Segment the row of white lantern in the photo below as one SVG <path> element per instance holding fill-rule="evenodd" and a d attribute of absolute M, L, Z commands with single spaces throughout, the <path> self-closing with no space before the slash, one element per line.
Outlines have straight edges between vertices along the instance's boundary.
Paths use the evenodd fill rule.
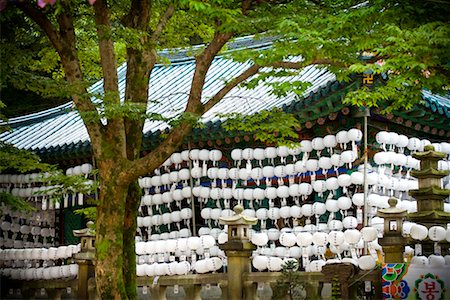
<path fill-rule="evenodd" d="M 13 233 L 13 235 L 18 233 L 20 232 L 23 236 L 27 236 L 30 234 L 34 236 L 51 237 L 55 237 L 55 228 L 41 227 L 39 226 L 21 225 L 18 223 L 14 222 L 12 223 L 7 221 L 3 221 L 0 226 L 0 227 L 4 233 L 4 234 L 8 232 L 9 231 Z"/>
<path fill-rule="evenodd" d="M 0 271 L 2 276 L 16 280 L 47 280 L 67 278 L 73 278 L 77 277 L 79 268 L 78 264 L 69 264 L 71 265 L 54 266 L 50 267 L 28 268 L 5 268 Z"/>
<path fill-rule="evenodd" d="M 311 159 L 303 160 L 290 164 L 284 164 L 276 166 L 269 166 L 249 168 L 238 168 L 214 167 L 207 169 L 205 173 L 201 167 L 194 167 L 190 170 L 185 168 L 178 171 L 174 171 L 150 177 L 144 177 L 139 179 L 140 188 L 143 188 L 145 193 L 148 194 L 150 188 L 155 187 L 156 191 L 173 189 L 178 183 L 182 182 L 183 187 L 187 187 L 191 178 L 195 179 L 196 186 L 201 178 L 207 177 L 211 180 L 213 185 L 217 184 L 215 180 L 221 180 L 221 185 L 225 186 L 230 178 L 233 181 L 241 180 L 246 181 L 252 180 L 257 181 L 258 185 L 263 178 L 267 181 L 275 177 L 280 178 L 288 178 L 292 179 L 300 174 L 313 173 L 320 171 L 325 174 L 331 169 L 336 169 L 346 164 L 351 164 L 358 158 L 355 152 L 349 150 L 339 154 L 334 154 L 330 157 L 322 157 L 318 159 Z"/>
<path fill-rule="evenodd" d="M 27 187 L 32 183 L 42 183 L 45 178 L 50 176 L 50 173 L 46 172 L 47 173 L 42 173 L 20 174 L 0 174 L 0 184 L 15 185 L 19 187 Z"/>
<path fill-rule="evenodd" d="M 74 245 L 55 247 L 45 248 L 37 248 L 15 249 L 6 249 L 0 250 L 0 261 L 15 260 L 50 260 L 67 259 L 72 257 L 76 253 L 80 252 L 80 244 Z"/>
<path fill-rule="evenodd" d="M 87 163 L 80 165 L 66 169 L 66 172 L 65 172 L 67 176 L 87 176 L 93 171 L 93 167 L 90 163 Z"/>
<path fill-rule="evenodd" d="M 426 145 L 433 145 L 436 151 L 443 152 L 450 155 L 450 143 L 444 142 L 436 143 L 432 143 L 426 139 L 421 139 L 414 137 L 408 138 L 407 136 L 393 132 L 381 131 L 376 134 L 376 140 L 379 145 L 386 151 L 391 150 L 389 151 L 397 150 L 401 153 L 404 153 L 404 150 L 407 149 L 411 152 L 422 151 Z"/>
<path fill-rule="evenodd" d="M 192 263 L 185 261 L 181 261 L 179 262 L 175 261 L 168 263 L 165 262 L 148 264 L 137 265 L 136 269 L 136 273 L 138 277 L 145 276 L 165 276 L 184 275 L 188 274 L 191 270 L 197 273 L 202 274 L 210 272 L 215 272 L 222 268 L 223 264 L 223 260 L 217 256 L 209 258 L 198 260 Z"/>
<path fill-rule="evenodd" d="M 411 266 L 419 266 L 424 267 L 428 266 L 432 267 L 447 268 L 450 264 L 450 255 L 443 256 L 434 254 L 431 255 L 427 257 L 422 255 L 414 256 L 411 259 Z"/>
<path fill-rule="evenodd" d="M 215 245 L 209 248 L 199 247 L 195 250 L 188 250 L 176 249 L 172 252 L 166 252 L 150 254 L 145 254 L 138 255 L 137 260 L 137 264 L 142 264 L 158 262 L 168 262 L 172 261 L 176 259 L 180 261 L 183 260 L 188 260 L 192 262 L 199 258 L 216 257 L 225 257 L 225 252 Z"/>
<path fill-rule="evenodd" d="M 376 259 L 368 255 L 359 257 L 358 259 L 348 258 L 323 260 L 325 259 L 317 259 L 313 260 L 304 268 L 306 272 L 322 272 L 322 267 L 327 264 L 331 264 L 344 262 L 351 263 L 363 270 L 373 270 L 376 266 Z M 253 257 L 252 262 L 253 267 L 259 271 L 268 270 L 272 272 L 278 272 L 282 270 L 283 265 L 290 261 L 298 262 L 296 258 L 282 258 L 278 257 L 261 255 L 256 255 L 258 256 Z"/>
<path fill-rule="evenodd" d="M 305 247 L 313 244 L 323 248 L 329 243 L 334 246 L 338 246 L 346 242 L 349 244 L 358 244 L 361 239 L 366 242 L 371 242 L 376 240 L 378 236 L 378 229 L 374 227 L 365 227 L 360 230 L 355 229 L 355 224 L 345 224 L 349 227 L 344 231 L 340 231 L 343 229 L 335 229 L 328 232 L 320 231 L 313 232 L 301 231 L 297 233 L 288 231 L 280 232 L 270 229 L 266 232 L 254 233 L 251 238 L 252 243 L 258 246 L 266 246 L 270 240 L 278 240 L 280 244 L 286 247 L 291 247 L 297 245 L 301 247 Z"/>
<path fill-rule="evenodd" d="M 284 199 L 291 197 L 297 198 L 300 197 L 305 198 L 310 195 L 314 191 L 320 194 L 330 191 L 334 192 L 341 187 L 346 188 L 352 185 L 362 185 L 363 181 L 363 173 L 357 171 L 350 175 L 346 174 L 342 174 L 337 177 L 331 177 L 324 180 L 316 180 L 311 184 L 307 182 L 295 183 L 289 185 L 281 185 L 277 187 L 270 186 L 265 188 L 238 188 L 198 186 L 192 188 L 188 187 L 165 192 L 161 194 L 145 195 L 142 198 L 141 205 L 159 205 L 171 203 L 175 201 L 180 206 L 181 201 L 185 199 L 189 199 L 193 196 L 199 198 L 206 203 L 208 199 L 217 200 L 221 199 L 228 200 L 232 199 L 243 200 L 261 200 L 266 199 L 273 200 L 277 198 Z M 377 185 L 384 189 L 395 190 L 403 192 L 417 188 L 417 181 L 409 179 L 400 179 L 383 175 L 379 175 L 374 172 L 370 172 L 368 178 L 369 185 Z"/>
<path fill-rule="evenodd" d="M 411 223 L 409 222 L 403 225 L 403 226 L 407 228 L 406 230 L 413 239 L 422 241 L 428 238 L 432 241 L 437 242 L 445 241 L 450 242 L 450 227 L 445 228 L 441 226 L 433 226 L 428 229 L 426 226 L 419 224 Z"/>
<path fill-rule="evenodd" d="M 154 241 L 140 242 L 136 243 L 136 254 L 139 255 L 157 254 L 170 253 L 174 253 L 177 251 L 185 252 L 186 251 L 195 251 L 201 248 L 204 249 L 209 249 L 216 245 L 216 240 L 214 236 L 210 235 L 204 235 L 200 236 L 192 236 L 187 238 L 169 239 L 165 240 L 163 243 L 158 241 Z"/>
<path fill-rule="evenodd" d="M 18 174 L 0 174 L 0 184 L 11 184 L 16 185 L 19 187 L 29 187 L 33 183 L 43 183 L 44 179 L 50 176 L 51 174 L 47 172 L 43 173 Z M 88 163 L 85 164 L 69 168 L 66 171 L 66 175 L 74 175 L 78 176 L 83 175 L 87 175 L 91 173 L 93 169 L 92 165 Z"/>
<path fill-rule="evenodd" d="M 222 154 L 220 150 L 194 149 L 190 150 L 186 150 L 180 153 L 174 153 L 163 165 L 167 172 L 161 175 L 160 171 L 155 172 L 155 176 L 140 178 L 139 183 L 142 188 L 147 189 L 154 187 L 168 185 L 182 181 L 187 182 L 191 176 L 195 178 L 205 177 L 209 174 L 213 178 L 217 178 L 225 180 L 229 178 L 233 179 L 233 174 L 227 174 L 226 168 L 220 168 L 216 167 L 218 161 L 222 159 Z M 260 161 L 260 169 L 263 167 L 261 161 L 265 159 L 273 159 L 277 157 L 282 158 L 281 163 L 285 164 L 285 158 L 291 154 L 295 163 L 297 154 L 304 153 L 309 153 L 314 150 L 320 151 L 326 148 L 334 148 L 339 142 L 343 145 L 351 141 L 353 142 L 360 141 L 362 137 L 362 133 L 357 129 L 352 129 L 348 132 L 342 131 L 336 135 L 327 135 L 325 138 L 317 137 L 311 141 L 307 140 L 302 141 L 298 147 L 292 148 L 285 146 L 278 147 L 234 149 L 231 152 L 231 156 L 234 161 L 239 161 L 243 159 L 249 162 L 254 159 Z M 319 165 L 319 160 L 322 169 L 330 169 L 334 164 L 334 167 L 339 167 L 346 163 L 352 163 L 356 158 L 356 151 L 354 147 L 350 151 L 345 151 L 345 146 L 342 154 L 331 155 L 321 160 L 320 156 L 308 163 L 306 155 L 301 162 L 297 164 L 298 173 L 306 172 L 308 167 L 315 170 L 315 165 Z M 190 160 L 194 162 L 190 174 L 188 169 L 180 169 L 181 162 Z M 213 168 L 208 169 L 206 161 L 212 161 Z M 251 163 L 247 163 L 245 170 L 252 170 Z M 228 172 L 235 173 L 240 168 L 232 168 Z M 169 167 L 173 164 L 176 166 L 175 171 L 170 171 Z M 256 167 L 254 173 L 261 173 Z M 204 161 L 201 167 L 198 161 Z M 235 174 L 235 179 L 239 178 L 239 174 Z M 294 164 L 288 164 L 293 166 L 286 169 L 293 168 Z M 283 171 L 276 170 L 275 173 Z M 241 173 L 241 178 L 245 175 Z M 273 177 L 274 175 L 263 177 Z"/>
<path fill-rule="evenodd" d="M 311 140 L 304 140 L 300 141 L 299 146 L 295 147 L 280 146 L 278 147 L 236 149 L 232 150 L 231 157 L 235 162 L 235 164 L 239 166 L 241 161 L 243 160 L 247 161 L 248 166 L 251 160 L 257 160 L 262 167 L 262 161 L 268 159 L 274 165 L 274 159 L 279 157 L 282 164 L 285 162 L 289 156 L 292 157 L 292 161 L 296 161 L 299 157 L 296 157 L 303 153 L 304 155 L 309 156 L 308 154 L 316 150 L 317 157 L 321 157 L 321 151 L 328 148 L 330 156 L 333 152 L 332 149 L 340 145 L 341 150 L 345 151 L 347 148 L 347 143 L 351 142 L 353 144 L 352 149 L 356 148 L 355 147 L 354 143 L 361 141 L 362 137 L 362 132 L 358 129 L 353 128 L 348 131 L 341 131 L 335 135 L 327 135 L 323 137 L 316 137 Z"/>
<path fill-rule="evenodd" d="M 150 234 L 148 238 L 149 241 L 156 241 L 181 238 L 186 238 L 192 236 L 192 231 L 188 228 L 183 228 L 179 230 L 172 230 L 168 232 L 154 233 Z M 137 241 L 142 241 L 142 237 L 141 236 L 139 237 L 138 235 L 139 240 Z"/>
<path fill-rule="evenodd" d="M 173 223 L 179 223 L 184 221 L 185 223 L 192 218 L 192 208 L 184 208 L 180 210 L 174 210 L 174 211 L 161 214 L 156 214 L 148 216 L 142 217 L 137 217 L 137 221 L 138 227 L 147 227 L 154 226 L 165 225 Z"/>

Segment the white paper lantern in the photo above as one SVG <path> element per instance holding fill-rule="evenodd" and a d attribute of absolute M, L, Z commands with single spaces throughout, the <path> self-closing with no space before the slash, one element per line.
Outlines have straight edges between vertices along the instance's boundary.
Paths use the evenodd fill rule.
<path fill-rule="evenodd" d="M 324 142 L 322 137 L 316 137 L 312 139 L 311 144 L 312 148 L 315 150 L 320 152 L 321 151 L 325 148 Z"/>
<path fill-rule="evenodd" d="M 280 198 L 288 198 L 289 196 L 289 187 L 284 185 L 277 187 L 277 196 Z"/>
<path fill-rule="evenodd" d="M 428 257 L 422 256 L 414 256 L 413 258 L 412 256 L 411 263 L 413 265 L 426 266 L 430 263 L 429 262 L 427 258 Z"/>
<path fill-rule="evenodd" d="M 260 233 L 256 233 L 252 235 L 251 240 L 252 243 L 258 246 L 263 246 L 267 244 L 269 240 L 267 233 L 262 232 Z"/>
<path fill-rule="evenodd" d="M 267 269 L 268 265 L 269 258 L 266 256 L 265 256 L 258 255 L 253 258 L 252 263 L 253 267 L 259 271 L 263 271 Z"/>
<path fill-rule="evenodd" d="M 275 228 L 272 228 L 267 231 L 267 234 L 270 241 L 274 241 L 278 240 L 280 235 L 280 231 L 279 230 Z"/>
<path fill-rule="evenodd" d="M 351 179 L 350 175 L 346 174 L 342 174 L 337 177 L 339 186 L 343 187 L 347 187 L 351 185 Z"/>
<path fill-rule="evenodd" d="M 327 211 L 332 212 L 337 212 L 339 211 L 339 207 L 337 201 L 338 200 L 332 199 L 327 199 L 325 203 L 326 209 Z"/>
<path fill-rule="evenodd" d="M 342 221 L 344 228 L 348 228 L 352 229 L 357 227 L 358 226 L 358 222 L 356 217 L 350 216 L 346 216 Z"/>
<path fill-rule="evenodd" d="M 325 147 L 329 148 L 333 148 L 337 146 L 336 136 L 334 135 L 326 135 L 323 139 L 323 143 Z"/>
<path fill-rule="evenodd" d="M 278 147 L 277 148 L 277 155 L 280 157 L 284 158 L 288 156 L 289 154 L 289 148 L 286 146 L 280 146 Z"/>
<path fill-rule="evenodd" d="M 284 219 L 286 219 L 291 217 L 291 207 L 287 206 L 282 206 L 280 209 L 279 214 L 280 212 L 280 217 Z"/>
<path fill-rule="evenodd" d="M 271 199 L 275 199 L 277 196 L 277 188 L 273 187 L 267 187 L 265 190 L 265 194 L 266 198 Z"/>
<path fill-rule="evenodd" d="M 297 234 L 297 243 L 300 247 L 304 247 L 308 246 L 312 244 L 313 238 L 312 234 L 308 232 L 301 232 Z"/>
<path fill-rule="evenodd" d="M 325 214 L 326 210 L 326 206 L 325 203 L 319 202 L 314 202 L 312 206 L 313 211 L 314 215 L 319 216 Z"/>
<path fill-rule="evenodd" d="M 280 209 L 277 207 L 270 207 L 268 211 L 268 215 L 270 219 L 275 221 L 279 219 L 280 217 L 280 211 L 279 213 Z"/>
<path fill-rule="evenodd" d="M 446 234 L 446 229 L 440 226 L 433 226 L 429 228 L 428 232 L 428 236 L 432 241 L 437 242 L 445 240 Z"/>
<path fill-rule="evenodd" d="M 337 190 L 339 188 L 339 184 L 337 178 L 335 177 L 329 177 L 331 178 L 327 178 L 325 183 L 327 190 L 332 191 Z"/>
<path fill-rule="evenodd" d="M 314 172 L 318 171 L 319 170 L 319 166 L 318 161 L 317 159 L 308 159 L 306 162 L 306 167 L 307 171 Z"/>
<path fill-rule="evenodd" d="M 302 195 L 309 196 L 313 192 L 313 188 L 312 188 L 311 184 L 305 182 L 301 182 L 299 186 L 299 193 Z"/>
<path fill-rule="evenodd" d="M 323 260 L 314 260 L 310 262 L 309 267 L 309 271 L 312 272 L 321 272 L 324 265 L 326 265 L 326 262 Z"/>
<path fill-rule="evenodd" d="M 356 128 L 351 128 L 347 133 L 347 135 L 349 140 L 354 142 L 358 142 L 362 140 L 363 135 L 362 131 Z"/>
<path fill-rule="evenodd" d="M 444 257 L 440 255 L 435 255 L 433 254 L 428 257 L 429 266 L 430 265 L 432 267 L 441 267 L 445 265 L 445 259 Z"/>
<path fill-rule="evenodd" d="M 296 205 L 294 205 L 290 207 L 290 214 L 292 218 L 301 218 L 303 215 L 301 207 Z"/>
<path fill-rule="evenodd" d="M 264 149 L 265 153 L 265 157 L 269 159 L 275 159 L 273 158 L 277 157 L 277 149 L 274 147 L 268 147 Z"/>
<path fill-rule="evenodd" d="M 360 269 L 368 271 L 374 269 L 376 266 L 376 261 L 372 256 L 368 255 L 365 255 L 358 258 L 358 265 Z"/>
<path fill-rule="evenodd" d="M 272 166 L 264 166 L 262 170 L 263 172 L 263 176 L 266 178 L 271 178 L 275 176 L 274 171 L 274 167 Z"/>
<path fill-rule="evenodd" d="M 336 246 L 342 245 L 344 242 L 344 233 L 341 231 L 336 231 L 332 230 L 328 235 L 328 240 L 331 245 Z"/>
<path fill-rule="evenodd" d="M 364 182 L 364 174 L 360 172 L 356 171 L 351 174 L 351 180 L 352 184 L 358 185 L 362 185 Z"/>
<path fill-rule="evenodd" d="M 312 204 L 306 204 L 302 205 L 302 214 L 307 217 L 310 217 L 314 215 L 314 212 Z"/>
<path fill-rule="evenodd" d="M 376 228 L 372 227 L 365 227 L 361 229 L 362 239 L 366 242 L 371 242 L 376 240 L 377 238 L 377 232 Z"/>
<path fill-rule="evenodd" d="M 288 232 L 284 232 L 280 234 L 279 240 L 281 244 L 282 245 L 286 247 L 290 247 L 295 245 L 297 241 L 297 238 L 294 233 Z"/>
<path fill-rule="evenodd" d="M 414 224 L 411 228 L 410 233 L 411 237 L 416 240 L 424 240 L 428 235 L 428 231 L 427 227 L 419 224 Z"/>
<path fill-rule="evenodd" d="M 361 238 L 361 233 L 359 230 L 355 229 L 347 229 L 344 233 L 344 238 L 346 242 L 350 244 L 354 244 L 358 243 Z"/>
<path fill-rule="evenodd" d="M 264 208 L 259 208 L 256 212 L 256 217 L 260 220 L 264 220 L 268 219 L 269 215 L 268 217 L 268 209 L 263 207 Z"/>
<path fill-rule="evenodd" d="M 352 200 L 348 197 L 343 196 L 343 197 L 338 198 L 337 203 L 339 209 L 342 210 L 347 210 L 351 208 L 352 206 Z"/>
<path fill-rule="evenodd" d="M 302 152 L 307 153 L 311 152 L 313 150 L 311 141 L 307 140 L 302 140 L 300 143 L 300 147 Z"/>
<path fill-rule="evenodd" d="M 315 232 L 312 236 L 312 241 L 315 245 L 320 246 L 326 246 L 326 245 L 328 242 L 328 234 L 324 232 Z"/>

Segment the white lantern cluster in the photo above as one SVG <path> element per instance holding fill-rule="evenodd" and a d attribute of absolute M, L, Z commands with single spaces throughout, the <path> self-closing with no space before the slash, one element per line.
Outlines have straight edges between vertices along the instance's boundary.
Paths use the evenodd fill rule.
<path fill-rule="evenodd" d="M 376 251 L 382 249 L 377 241 L 378 236 L 376 228 L 372 227 L 365 227 L 360 231 L 356 229 L 357 223 L 352 217 L 343 221 L 333 220 L 326 224 L 321 224 L 317 226 L 310 224 L 303 227 L 299 226 L 292 228 L 284 228 L 280 231 L 273 229 L 266 230 L 252 234 L 251 241 L 257 246 L 257 250 L 253 253 L 252 262 L 252 266 L 259 271 L 280 271 L 283 265 L 286 261 L 293 260 L 297 261 L 299 266 L 307 272 L 320 272 L 322 267 L 327 263 L 346 262 L 350 262 L 364 270 L 370 270 L 375 268 L 377 257 Z M 364 241 L 368 243 L 372 255 L 362 255 L 364 245 Z M 336 256 L 331 259 L 326 259 L 324 255 L 328 249 Z"/>
<path fill-rule="evenodd" d="M 12 279 L 23 280 L 46 280 L 68 278 L 73 278 L 77 276 L 78 272 L 78 265 L 73 263 L 71 259 L 75 253 L 80 252 L 80 244 L 74 245 L 46 248 L 5 249 L 0 250 L 0 257 L 1 275 Z M 63 261 L 64 265 L 58 265 Z"/>
<path fill-rule="evenodd" d="M 80 252 L 80 244 L 74 245 L 56 247 L 44 248 L 36 248 L 14 249 L 6 249 L 0 250 L 0 262 L 5 264 L 9 264 L 14 263 L 18 261 L 54 261 L 60 259 L 64 260 L 72 258 L 73 254 Z"/>
<path fill-rule="evenodd" d="M 368 174 L 369 191 L 368 202 L 370 208 L 369 217 L 375 216 L 377 208 L 383 208 L 388 207 L 386 202 L 388 198 L 393 196 L 399 199 L 396 206 L 411 213 L 417 211 L 417 201 L 408 195 L 408 191 L 418 189 L 418 181 L 410 176 L 410 171 L 420 169 L 420 161 L 412 157 L 412 154 L 418 151 L 422 151 L 426 145 L 433 145 L 436 151 L 444 152 L 448 156 L 443 160 L 439 161 L 438 168 L 442 170 L 446 170 L 450 169 L 449 165 L 450 143 L 445 142 L 437 143 L 432 143 L 428 140 L 415 137 L 409 137 L 395 132 L 379 131 L 376 136 L 376 141 L 380 146 L 382 151 L 375 154 L 373 158 L 375 163 L 374 170 Z M 449 203 L 444 206 L 445 210 L 450 210 Z M 449 177 L 445 177 L 444 182 L 448 182 Z"/>
<path fill-rule="evenodd" d="M 216 244 L 216 237 L 210 234 L 206 234 L 199 237 L 195 236 L 186 238 L 168 239 L 163 243 L 155 241 L 139 242 L 136 243 L 136 254 L 138 255 L 137 276 L 161 276 L 184 275 L 192 271 L 200 273 L 216 272 L 221 269 L 224 264 L 225 254 Z"/>
<path fill-rule="evenodd" d="M 49 267 L 25 268 L 5 268 L 0 270 L 2 276 L 16 280 L 44 280 L 67 279 L 72 279 L 77 277 L 79 268 L 78 264 L 72 264 L 68 265 L 54 266 Z"/>
<path fill-rule="evenodd" d="M 14 211 L 3 205 L 1 209 L 4 214 L 0 218 L 0 247 L 11 248 L 49 247 L 53 245 L 55 241 L 55 214 L 51 211 L 42 211 L 28 212 Z"/>

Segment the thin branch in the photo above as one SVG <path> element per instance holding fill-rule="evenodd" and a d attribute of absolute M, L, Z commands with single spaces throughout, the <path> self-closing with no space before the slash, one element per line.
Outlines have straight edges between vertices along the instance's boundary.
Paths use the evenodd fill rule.
<path fill-rule="evenodd" d="M 60 36 L 58 32 L 48 18 L 44 14 L 28 1 L 21 0 L 23 1 L 14 1 L 13 3 L 28 16 L 45 32 L 56 51 L 61 55 L 62 46 L 61 43 Z"/>
<path fill-rule="evenodd" d="M 107 6 L 106 0 L 97 0 L 94 5 L 96 28 L 97 26 L 97 35 L 99 40 L 99 44 L 101 63 L 104 81 L 104 89 L 105 93 L 112 91 L 114 92 L 118 92 L 118 78 L 116 65 L 116 61 L 113 42 L 110 36 L 111 25 L 109 18 L 109 10 Z M 115 99 L 118 102 L 119 95 L 116 95 Z"/>
<path fill-rule="evenodd" d="M 154 31 L 151 36 L 151 40 L 156 41 L 160 36 L 162 32 L 166 26 L 168 22 L 173 15 L 175 11 L 175 5 L 171 4 L 167 7 L 167 8 L 163 15 L 161 17 Z"/>
<path fill-rule="evenodd" d="M 220 90 L 204 104 L 204 112 L 206 112 L 223 99 L 226 94 L 232 90 L 232 89 L 252 76 L 258 73 L 261 67 L 257 65 L 253 65 L 247 69 L 238 76 L 234 78 L 229 82 Z"/>

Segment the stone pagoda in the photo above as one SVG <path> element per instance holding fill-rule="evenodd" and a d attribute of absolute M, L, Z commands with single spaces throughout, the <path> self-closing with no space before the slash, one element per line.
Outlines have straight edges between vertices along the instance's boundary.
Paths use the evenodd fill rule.
<path fill-rule="evenodd" d="M 442 188 L 442 178 L 448 175 L 450 171 L 444 170 L 438 170 L 438 161 L 445 158 L 445 153 L 435 151 L 433 145 L 428 145 L 424 147 L 424 152 L 413 153 L 413 157 L 420 160 L 420 170 L 411 171 L 411 176 L 418 178 L 419 185 L 418 189 L 409 191 L 409 195 L 413 197 L 417 200 L 417 212 L 408 214 L 408 219 L 413 222 L 421 224 L 429 228 L 436 225 L 446 228 L 448 223 L 450 223 L 450 213 L 444 211 L 444 200 L 450 196 L 450 190 Z M 424 254 L 432 254 L 433 250 L 432 242 L 427 239 L 423 246 Z M 443 249 L 448 249 L 448 242 Z"/>

